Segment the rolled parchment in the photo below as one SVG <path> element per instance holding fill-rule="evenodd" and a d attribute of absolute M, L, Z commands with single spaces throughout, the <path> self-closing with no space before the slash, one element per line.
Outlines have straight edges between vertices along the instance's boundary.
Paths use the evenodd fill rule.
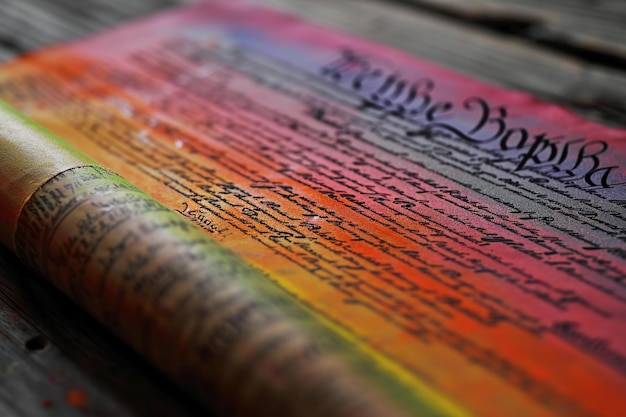
<path fill-rule="evenodd" d="M 339 354 L 327 350 L 323 341 L 333 337 L 313 324 L 309 314 L 256 271 L 184 219 L 106 168 L 98 165 L 51 134 L 33 125 L 6 105 L 0 104 L 0 239 L 26 263 L 36 269 L 72 299 L 202 401 L 228 415 L 283 416 L 385 416 L 404 415 L 395 404 Z"/>

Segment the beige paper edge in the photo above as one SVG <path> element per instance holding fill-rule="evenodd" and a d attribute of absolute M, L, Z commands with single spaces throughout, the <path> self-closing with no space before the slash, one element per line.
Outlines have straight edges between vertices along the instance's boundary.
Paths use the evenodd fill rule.
<path fill-rule="evenodd" d="M 46 182 L 58 174 L 72 168 L 92 164 L 89 159 L 74 152 L 62 143 L 35 126 L 21 116 L 13 109 L 4 103 L 0 101 L 0 242 L 15 251 L 15 234 L 20 213 L 32 194 Z"/>

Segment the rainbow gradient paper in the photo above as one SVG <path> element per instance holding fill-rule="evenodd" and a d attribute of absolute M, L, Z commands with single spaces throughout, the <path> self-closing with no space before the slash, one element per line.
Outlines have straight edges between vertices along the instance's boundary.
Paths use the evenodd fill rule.
<path fill-rule="evenodd" d="M 83 40 L 27 55 L 0 69 L 0 98 L 188 219 L 258 269 L 316 315 L 321 323 L 340 333 L 422 403 L 445 416 L 626 416 L 626 131 L 598 125 L 525 94 L 491 86 L 384 46 L 305 23 L 290 16 L 236 1 L 217 1 L 174 10 Z"/>

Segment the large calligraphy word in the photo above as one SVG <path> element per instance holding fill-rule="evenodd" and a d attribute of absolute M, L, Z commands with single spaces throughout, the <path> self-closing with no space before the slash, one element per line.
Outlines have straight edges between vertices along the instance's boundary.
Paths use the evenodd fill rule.
<path fill-rule="evenodd" d="M 356 92 L 364 99 L 364 105 L 409 120 L 419 121 L 424 127 L 419 130 L 406 132 L 409 137 L 438 130 L 447 132 L 463 140 L 473 143 L 499 156 L 500 161 L 514 161 L 514 172 L 528 169 L 569 184 L 577 182 L 583 188 L 607 188 L 626 184 L 615 180 L 616 174 L 621 167 L 602 163 L 601 155 L 609 153 L 609 145 L 604 141 L 579 137 L 566 139 L 562 136 L 551 136 L 546 132 L 532 133 L 525 127 L 511 127 L 507 121 L 508 113 L 504 105 L 493 106 L 481 97 L 469 97 L 462 101 L 462 105 L 448 100 L 435 100 L 434 95 L 436 84 L 432 78 L 410 79 L 404 77 L 397 71 L 384 64 L 376 64 L 374 60 L 351 50 L 344 50 L 338 59 L 322 67 L 320 74 Z"/>

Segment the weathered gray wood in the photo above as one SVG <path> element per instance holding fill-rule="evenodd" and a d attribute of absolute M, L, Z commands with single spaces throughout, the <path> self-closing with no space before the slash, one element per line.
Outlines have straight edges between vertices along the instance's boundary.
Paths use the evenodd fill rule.
<path fill-rule="evenodd" d="M 542 0 L 400 0 L 409 3 L 430 7 L 437 11 L 457 16 L 474 22 L 495 25 L 500 24 L 505 29 L 508 22 L 511 30 L 517 31 L 521 35 L 540 41 L 556 42 L 575 47 L 579 53 L 606 54 L 609 61 L 611 57 L 626 59 L 626 3 L 622 0 L 552 0 L 548 1 Z"/>
<path fill-rule="evenodd" d="M 91 33 L 96 32 L 131 19 L 144 16 L 158 10 L 184 3 L 190 0 L 113 0 L 109 1 L 91 0 L 84 1 L 62 0 L 0 0 L 0 57 L 6 58 L 47 45 L 54 43 L 72 40 Z"/>

